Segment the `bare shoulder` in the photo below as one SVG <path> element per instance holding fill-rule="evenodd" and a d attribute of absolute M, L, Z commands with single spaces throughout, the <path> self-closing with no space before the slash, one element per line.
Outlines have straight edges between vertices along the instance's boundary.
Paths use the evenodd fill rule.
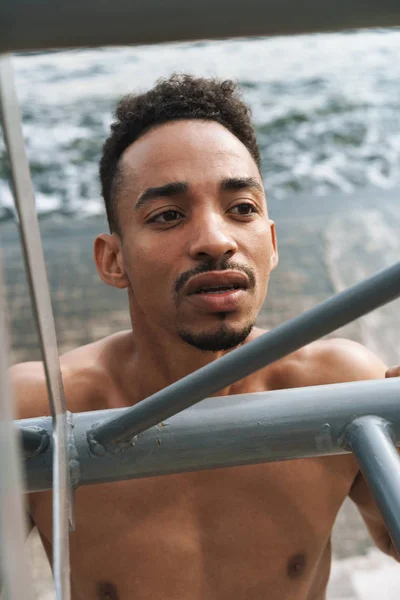
<path fill-rule="evenodd" d="M 316 341 L 297 351 L 276 363 L 275 372 L 275 377 L 280 387 L 298 387 L 329 384 L 345 382 L 385 378 L 386 366 L 377 356 L 364 346 L 351 340 L 340 338 L 335 338 Z"/>
<path fill-rule="evenodd" d="M 116 336 L 109 336 L 108 338 L 77 348 L 61 356 L 60 362 L 67 407 L 72 412 L 83 412 L 103 408 L 103 399 L 112 384 L 112 373 L 108 363 L 108 357 L 113 354 L 110 350 L 116 343 Z M 43 363 L 38 361 L 17 364 L 10 368 L 11 385 L 16 409 L 16 417 L 21 419 L 50 415 L 49 400 Z"/>

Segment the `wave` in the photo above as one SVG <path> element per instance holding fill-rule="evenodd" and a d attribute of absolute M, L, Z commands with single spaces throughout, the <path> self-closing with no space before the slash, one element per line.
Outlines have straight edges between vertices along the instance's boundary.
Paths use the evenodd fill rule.
<path fill-rule="evenodd" d="M 321 195 L 337 190 L 348 192 L 370 185 L 386 188 L 397 187 L 400 181 L 400 132 L 399 123 L 400 95 L 400 30 L 394 29 L 268 38 L 202 42 L 156 46 L 75 50 L 18 55 L 14 59 L 18 94 L 23 112 L 23 127 L 39 213 L 59 212 L 71 216 L 99 213 L 103 211 L 98 182 L 98 162 L 116 102 L 123 94 L 147 89 L 160 77 L 176 72 L 235 79 L 240 83 L 243 95 L 251 108 L 262 155 L 263 175 L 268 192 L 281 199 L 299 192 Z M 0 219 L 12 215 L 12 200 L 8 185 L 4 144 L 0 139 Z"/>

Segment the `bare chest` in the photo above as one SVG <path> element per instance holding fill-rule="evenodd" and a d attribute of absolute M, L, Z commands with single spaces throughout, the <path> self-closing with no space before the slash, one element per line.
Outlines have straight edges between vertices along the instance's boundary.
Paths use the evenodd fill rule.
<path fill-rule="evenodd" d="M 322 600 L 330 563 L 329 540 L 333 523 L 355 475 L 354 468 L 347 457 L 329 457 L 209 471 L 87 487 L 76 491 L 76 530 L 71 536 L 71 562 L 72 578 L 77 598 L 108 600 L 146 599 L 155 595 L 166 600 L 223 600 L 234 597 L 240 600 L 255 598 L 306 600 Z M 43 537 L 51 541 L 51 496 L 42 492 L 32 498 L 32 515 Z"/>

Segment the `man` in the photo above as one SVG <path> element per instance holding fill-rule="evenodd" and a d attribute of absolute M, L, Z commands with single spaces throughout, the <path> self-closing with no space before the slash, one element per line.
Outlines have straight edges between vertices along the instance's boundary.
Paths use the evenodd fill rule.
<path fill-rule="evenodd" d="M 150 92 L 122 99 L 104 149 L 99 174 L 111 233 L 97 236 L 94 246 L 95 261 L 102 280 L 109 285 L 127 290 L 132 328 L 61 356 L 62 371 L 69 411 L 78 412 L 130 406 L 239 346 L 251 342 L 263 332 L 253 326 L 266 295 L 270 274 L 277 264 L 278 256 L 274 222 L 269 218 L 260 168 L 260 157 L 248 109 L 241 101 L 233 83 L 182 76 L 159 82 Z M 352 455 L 346 455 L 190 473 L 78 488 L 76 496 L 76 532 L 70 536 L 73 600 L 109 599 L 216 600 L 323 600 L 331 563 L 330 535 L 338 510 L 348 495 L 356 502 L 379 548 L 395 557 L 391 540 Z M 326 340 L 315 343 L 219 392 L 226 395 L 385 377 L 385 365 L 365 348 L 347 340 Z M 49 414 L 42 364 L 26 363 L 12 368 L 20 419 Z M 30 496 L 30 511 L 47 551 L 51 555 L 51 492 Z"/>

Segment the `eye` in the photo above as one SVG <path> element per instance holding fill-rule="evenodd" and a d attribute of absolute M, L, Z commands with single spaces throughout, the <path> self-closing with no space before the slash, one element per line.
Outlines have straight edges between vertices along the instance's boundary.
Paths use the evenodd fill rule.
<path fill-rule="evenodd" d="M 183 216 L 181 212 L 175 210 L 169 209 L 150 218 L 148 222 L 153 223 L 157 223 L 161 224 L 173 222 L 181 219 L 178 218 Z"/>
<path fill-rule="evenodd" d="M 235 214 L 237 214 L 241 216 L 249 216 L 253 214 L 258 213 L 258 209 L 257 208 L 254 204 L 246 202 L 245 202 L 238 204 L 231 208 L 229 212 L 235 211 Z"/>

